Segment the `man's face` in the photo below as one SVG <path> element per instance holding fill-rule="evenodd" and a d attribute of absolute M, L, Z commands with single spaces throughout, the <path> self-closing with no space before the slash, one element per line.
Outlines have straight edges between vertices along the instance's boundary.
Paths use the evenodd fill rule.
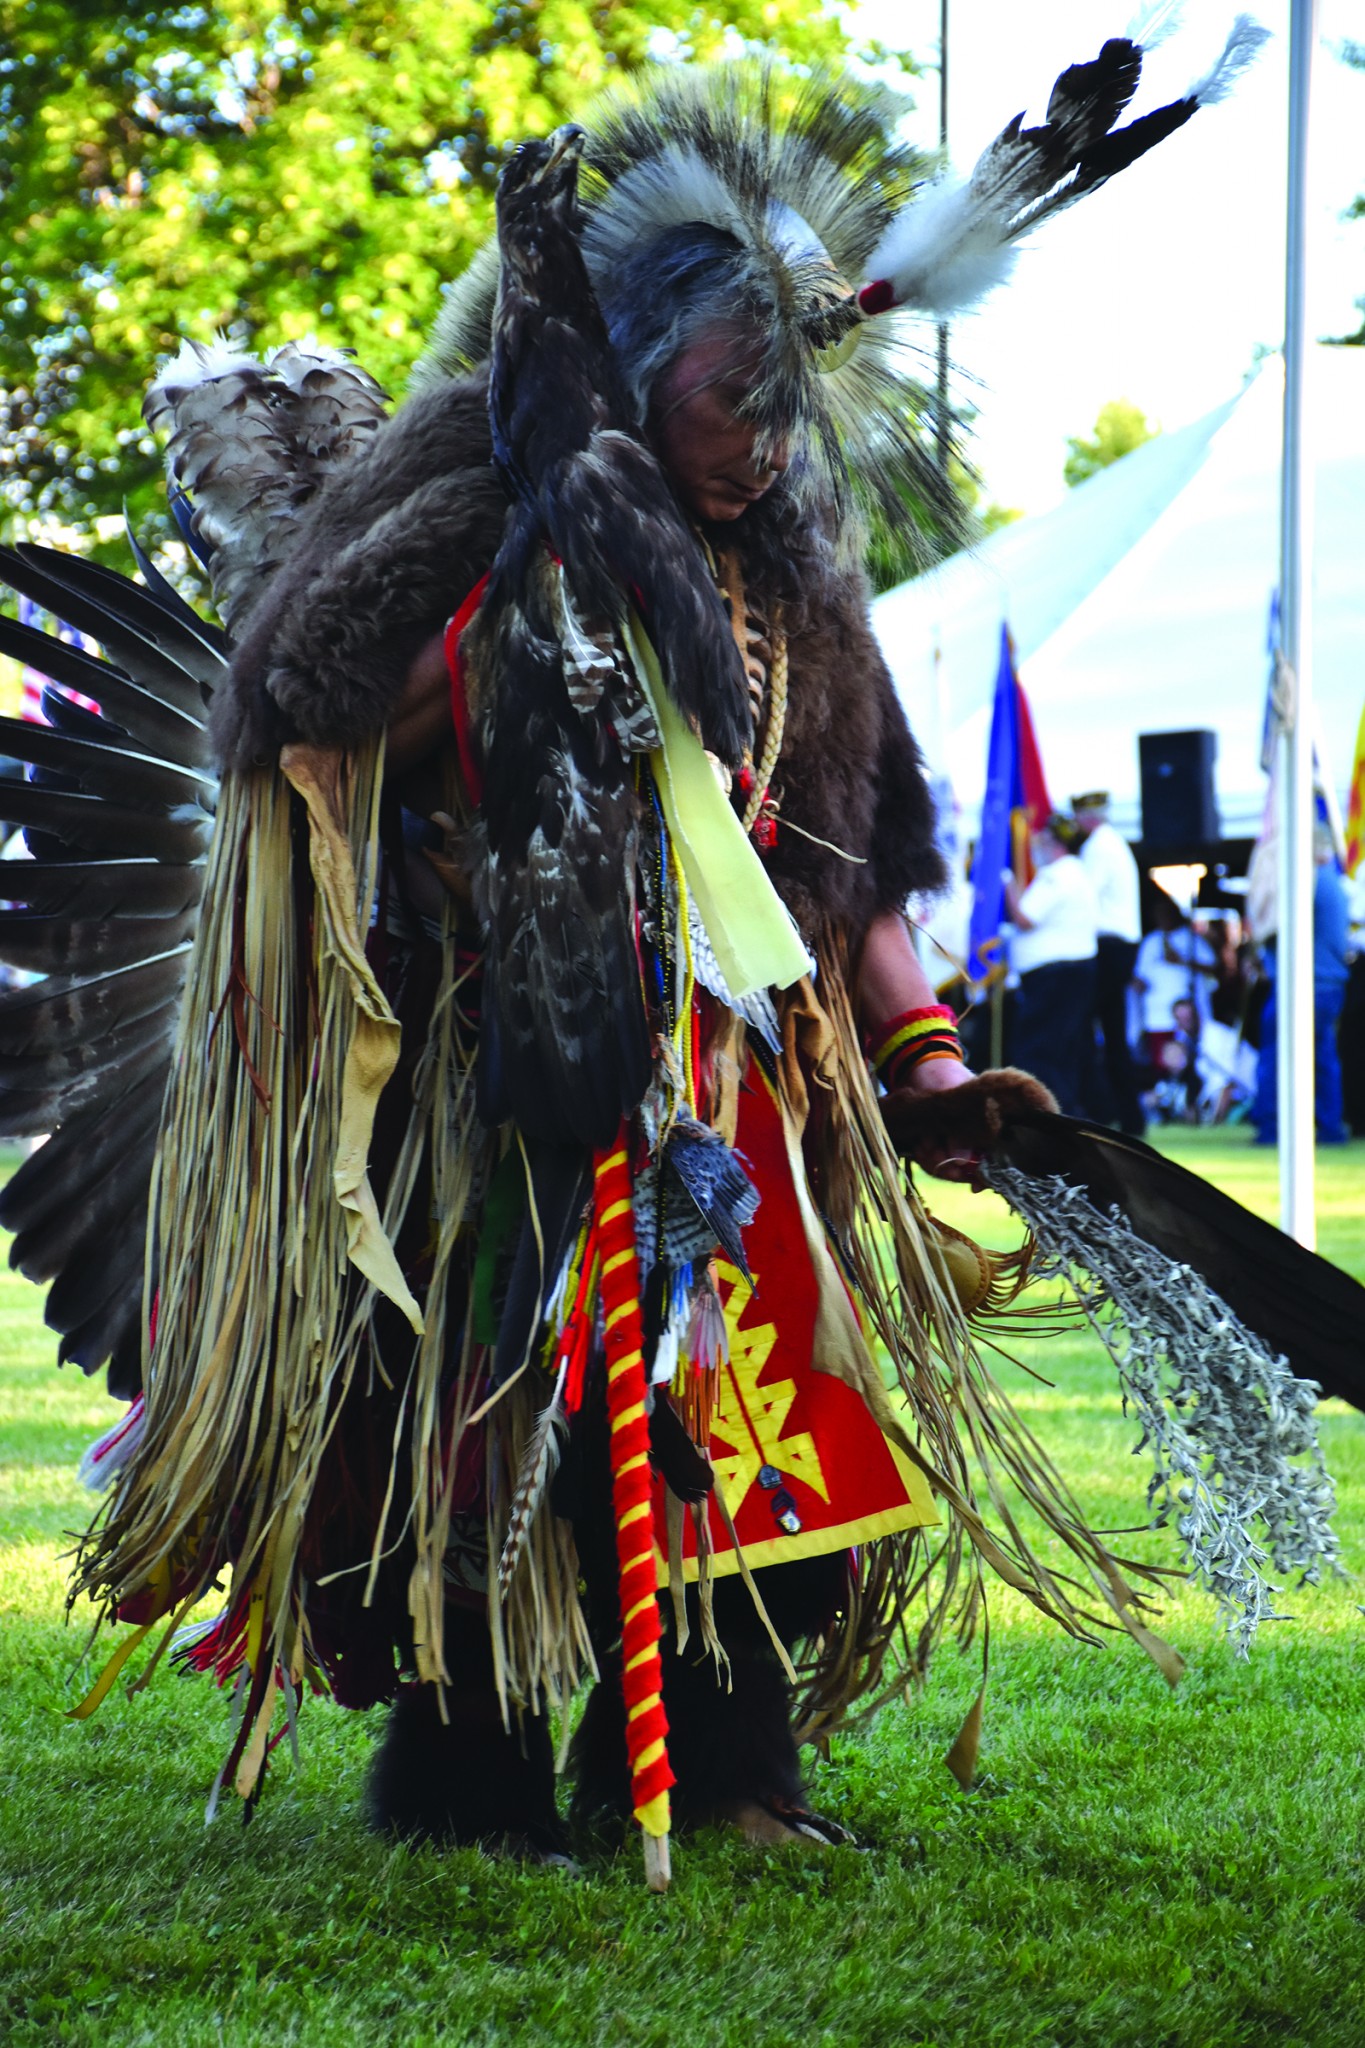
<path fill-rule="evenodd" d="M 707 522 L 732 522 L 766 493 L 788 465 L 789 454 L 784 444 L 770 450 L 762 465 L 755 458 L 756 427 L 738 411 L 751 392 L 759 372 L 759 358 L 753 346 L 731 336 L 715 335 L 701 339 L 684 350 L 661 376 L 654 390 L 650 419 L 650 440 L 678 495 L 689 510 Z"/>

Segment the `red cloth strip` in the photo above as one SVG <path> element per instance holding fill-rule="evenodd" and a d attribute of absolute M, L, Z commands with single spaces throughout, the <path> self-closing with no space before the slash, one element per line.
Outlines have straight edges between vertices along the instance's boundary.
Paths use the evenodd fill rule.
<path fill-rule="evenodd" d="M 654 1542 L 642 1320 L 626 1127 L 623 1121 L 615 1145 L 595 1158 L 594 1228 L 601 1265 L 600 1293 L 604 1314 L 608 1413 L 622 1619 L 622 1678 L 634 1813 L 653 1835 L 668 1832 L 666 1802 L 647 1815 L 652 1803 L 663 1801 L 674 1780 L 665 1749 L 667 1723 L 662 1699 L 661 1630 Z"/>
<path fill-rule="evenodd" d="M 475 755 L 468 697 L 467 680 L 459 650 L 459 643 L 464 631 L 477 612 L 483 599 L 489 579 L 487 572 L 468 594 L 446 627 L 444 639 L 444 653 L 451 684 L 451 698 L 453 722 L 462 775 L 471 804 L 478 806 L 482 795 L 482 772 Z"/>

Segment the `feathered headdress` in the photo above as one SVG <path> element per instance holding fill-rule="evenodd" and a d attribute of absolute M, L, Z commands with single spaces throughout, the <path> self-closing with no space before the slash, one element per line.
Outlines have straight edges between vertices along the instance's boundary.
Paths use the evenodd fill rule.
<path fill-rule="evenodd" d="M 1020 238 L 1121 170 L 1226 92 L 1269 33 L 1240 15 L 1217 61 L 1181 98 L 1119 126 L 1139 85 L 1144 51 L 1160 39 L 1167 10 L 1157 9 L 1146 30 L 1107 41 L 1092 61 L 1071 66 L 1055 81 L 1043 122 L 1027 128 L 1018 114 L 985 151 L 968 179 L 928 178 L 929 161 L 894 137 L 901 104 L 885 88 L 826 73 L 800 81 L 745 63 L 655 71 L 609 95 L 585 121 L 583 254 L 643 421 L 654 376 L 698 334 L 726 324 L 759 341 L 764 361 L 748 406 L 763 435 L 794 438 L 826 486 L 839 493 L 850 476 L 868 490 L 937 499 L 941 484 L 914 431 L 923 397 L 924 317 L 943 320 L 971 307 L 1008 278 Z M 496 250 L 489 247 L 450 290 L 430 347 L 413 375 L 417 386 L 480 361 L 488 351 L 497 272 Z"/>

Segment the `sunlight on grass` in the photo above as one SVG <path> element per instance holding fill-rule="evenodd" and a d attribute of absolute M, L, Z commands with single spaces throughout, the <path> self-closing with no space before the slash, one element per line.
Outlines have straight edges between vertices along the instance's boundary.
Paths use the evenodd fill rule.
<path fill-rule="evenodd" d="M 359 1800 L 376 1720 L 308 1701 L 297 1768 L 282 1748 L 251 1829 L 229 1807 L 206 1832 L 203 1800 L 224 1752 L 230 1702 L 211 1686 L 162 1672 L 143 1696 L 116 1691 L 88 1724 L 63 1719 L 103 1659 L 83 1663 L 85 1619 L 64 1626 L 64 1553 L 93 1506 L 73 1477 L 80 1450 L 120 1410 L 71 1370 L 57 1374 L 36 1291 L 0 1278 L 0 1871 L 5 1906 L 0 2038 L 9 2044 L 257 2044 L 595 2042 L 734 2048 L 1017 2048 L 1261 2048 L 1359 2048 L 1365 2037 L 1365 1920 L 1358 1867 L 1365 1794 L 1360 1584 L 1288 1589 L 1247 1662 L 1234 1658 L 1206 1599 L 1176 1584 L 1155 1624 L 1188 1660 L 1176 1693 L 1122 1635 L 1096 1649 L 1070 1641 L 1004 1588 L 992 1600 L 991 1670 L 978 1789 L 962 1795 L 941 1762 L 980 1681 L 979 1655 L 944 1654 L 924 1690 L 812 1763 L 812 1797 L 869 1846 L 809 1861 L 748 1851 L 714 1831 L 677 1844 L 675 1890 L 662 1901 L 643 1892 L 635 1843 L 615 1859 L 588 1848 L 584 1881 L 495 1864 L 478 1852 L 397 1852 L 364 1833 Z M 1050 1388 L 999 1360 L 995 1370 L 1092 1516 L 1110 1528 L 1142 1521 L 1146 1476 L 1107 1361 L 1087 1335 L 1024 1348 Z M 1365 1568 L 1365 1418 L 1335 1401 L 1319 1410 L 1348 1563 Z M 1178 1132 L 1168 1149 L 1265 1214 L 1276 1214 L 1274 1161 L 1233 1134 Z M 1364 1147 L 1324 1161 L 1318 1186 L 1324 1243 L 1365 1274 Z M 1018 1237 L 1000 1203 L 935 1184 L 935 1209 L 992 1244 Z M 1151 1561 L 1175 1562 L 1168 1537 L 1143 1532 L 1116 1543 Z"/>

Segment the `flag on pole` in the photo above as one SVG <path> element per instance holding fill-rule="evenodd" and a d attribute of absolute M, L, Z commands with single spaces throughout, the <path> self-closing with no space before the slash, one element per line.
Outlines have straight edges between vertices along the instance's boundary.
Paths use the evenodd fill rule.
<path fill-rule="evenodd" d="M 1002 625 L 988 755 L 986 791 L 973 870 L 973 899 L 970 926 L 968 966 L 973 981 L 983 981 L 1000 967 L 1000 932 L 1004 907 L 1004 871 L 1011 867 L 1023 885 L 1032 877 L 1027 836 L 1050 815 L 1051 806 L 1031 714 L 1015 670 L 1008 625 Z"/>
<path fill-rule="evenodd" d="M 1345 872 L 1354 877 L 1365 858 L 1365 709 L 1363 709 L 1356 739 L 1351 775 L 1345 831 L 1346 846 Z"/>

